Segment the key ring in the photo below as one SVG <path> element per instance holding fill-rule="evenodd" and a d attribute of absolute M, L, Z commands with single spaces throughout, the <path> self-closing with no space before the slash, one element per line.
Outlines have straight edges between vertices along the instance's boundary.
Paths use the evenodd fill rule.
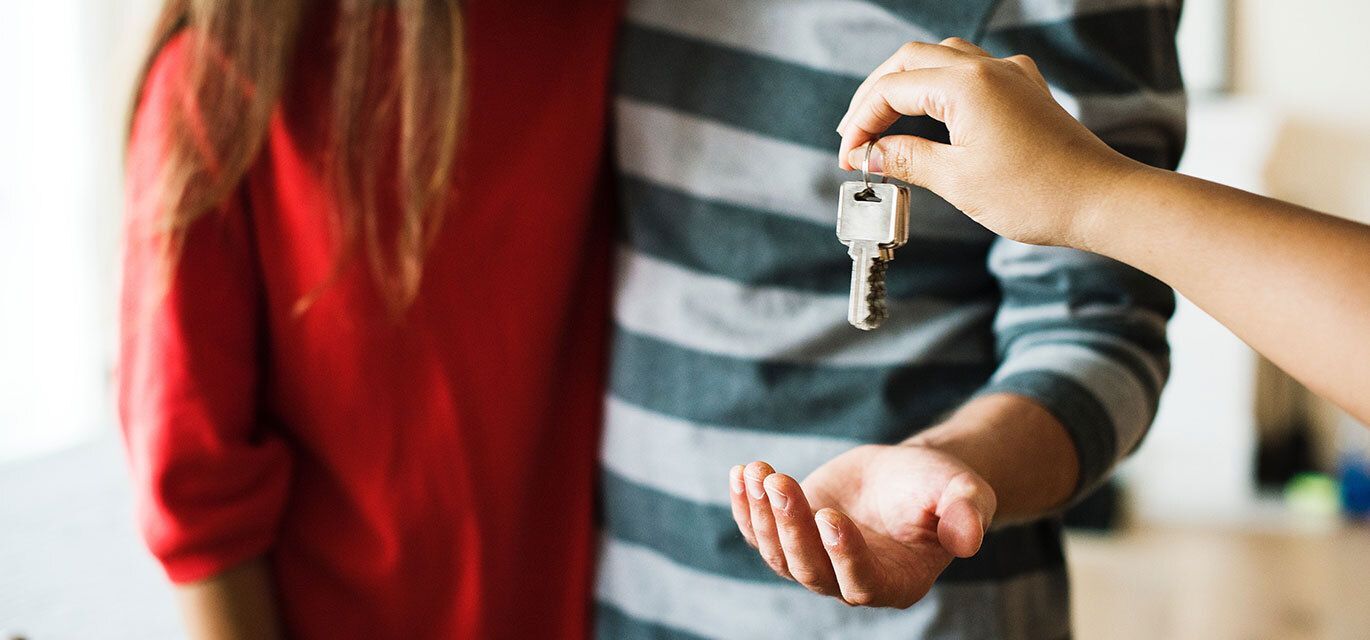
<path fill-rule="evenodd" d="M 861 164 L 862 180 L 866 191 L 872 191 L 871 184 L 869 180 L 869 162 L 872 149 L 878 138 L 867 142 L 864 156 Z M 882 175 L 880 183 L 883 184 L 886 182 L 886 176 Z"/>

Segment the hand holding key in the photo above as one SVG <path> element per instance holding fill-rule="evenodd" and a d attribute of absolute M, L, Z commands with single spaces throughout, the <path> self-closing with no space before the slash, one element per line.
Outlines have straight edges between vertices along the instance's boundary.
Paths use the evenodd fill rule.
<path fill-rule="evenodd" d="M 1127 177 L 1146 168 L 1109 148 L 1054 101 L 1034 62 L 1024 55 L 997 59 L 970 43 L 952 37 L 941 44 L 909 43 L 871 73 L 858 89 L 837 131 L 843 136 L 838 163 L 850 170 L 869 156 L 870 171 L 930 189 L 987 228 L 1012 239 L 1035 244 L 1079 245 L 1080 230 L 1095 223 L 1094 212 Z M 869 155 L 864 147 L 904 115 L 929 116 L 947 124 L 949 145 L 910 135 L 880 137 Z"/>

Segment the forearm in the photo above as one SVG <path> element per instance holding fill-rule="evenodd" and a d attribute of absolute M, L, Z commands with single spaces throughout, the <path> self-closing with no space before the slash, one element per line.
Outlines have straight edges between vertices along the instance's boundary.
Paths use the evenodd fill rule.
<path fill-rule="evenodd" d="M 1067 501 L 1076 487 L 1078 478 L 1078 462 L 1075 448 L 1064 426 L 1039 404 L 1025 397 L 1006 393 L 984 395 L 970 401 L 944 422 L 909 439 L 904 444 L 931 447 L 958 457 L 988 482 L 995 492 L 998 506 L 995 521 L 1012 521 L 1032 518 L 1057 508 Z"/>
<path fill-rule="evenodd" d="M 1082 248 L 1118 259 L 1152 274 L 1174 287 L 1287 372 L 1362 420 L 1370 421 L 1370 328 L 1370 227 L 1198 179 L 1141 167 L 1083 216 L 1077 239 Z"/>
<path fill-rule="evenodd" d="M 178 598 L 186 623 L 189 637 L 199 640 L 275 640 L 282 637 L 273 584 L 269 568 L 264 559 L 258 558 L 201 581 L 183 585 L 178 588 Z"/>

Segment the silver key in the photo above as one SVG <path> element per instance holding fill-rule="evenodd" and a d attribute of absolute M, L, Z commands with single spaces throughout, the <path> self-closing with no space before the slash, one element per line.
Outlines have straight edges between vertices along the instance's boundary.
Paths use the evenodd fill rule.
<path fill-rule="evenodd" d="M 876 329 L 888 316 L 885 300 L 885 276 L 889 261 L 893 260 L 893 251 L 907 242 L 909 211 L 909 193 L 907 188 L 895 184 L 873 183 L 864 180 L 846 182 L 841 185 L 836 234 L 839 240 L 848 247 L 853 262 L 848 319 L 853 326 L 862 330 Z"/>

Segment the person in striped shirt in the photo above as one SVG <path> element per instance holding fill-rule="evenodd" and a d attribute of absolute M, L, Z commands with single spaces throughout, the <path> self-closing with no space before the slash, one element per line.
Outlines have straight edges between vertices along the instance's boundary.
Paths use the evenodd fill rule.
<path fill-rule="evenodd" d="M 877 332 L 859 332 L 845 323 L 850 260 L 833 232 L 838 183 L 850 177 L 832 161 L 840 138 L 834 129 L 863 77 L 907 41 L 962 37 L 998 55 L 1032 54 L 1061 103 L 1117 150 L 1155 166 L 1174 167 L 1184 144 L 1184 99 L 1174 47 L 1178 2 L 1162 0 L 966 0 L 956 2 L 830 0 L 630 0 L 620 43 L 615 107 L 618 186 L 623 214 L 617 263 L 613 350 L 602 453 L 603 533 L 597 589 L 597 636 L 605 638 L 897 637 L 1060 638 L 1071 635 L 1058 509 L 1096 485 L 1142 440 L 1169 370 L 1164 326 L 1174 307 L 1170 288 L 1124 265 L 1075 250 L 1030 246 L 995 237 L 928 192 L 914 189 L 909 239 L 888 272 L 890 319 Z M 752 517 L 805 508 L 796 496 L 844 511 L 868 544 L 902 547 L 902 563 L 864 568 L 894 582 L 888 592 L 815 594 L 785 577 L 811 582 L 824 576 L 794 575 L 774 548 L 751 549 L 745 535 L 775 524 Z M 891 508 L 926 512 L 917 531 L 880 531 L 880 518 Z M 926 119 L 904 119 L 890 131 L 946 140 L 946 130 Z M 895 475 L 882 470 L 912 466 L 921 473 Z M 788 482 L 807 476 L 803 495 Z M 848 602 L 906 608 L 848 607 Z M 736 463 L 765 459 L 741 472 Z"/>

